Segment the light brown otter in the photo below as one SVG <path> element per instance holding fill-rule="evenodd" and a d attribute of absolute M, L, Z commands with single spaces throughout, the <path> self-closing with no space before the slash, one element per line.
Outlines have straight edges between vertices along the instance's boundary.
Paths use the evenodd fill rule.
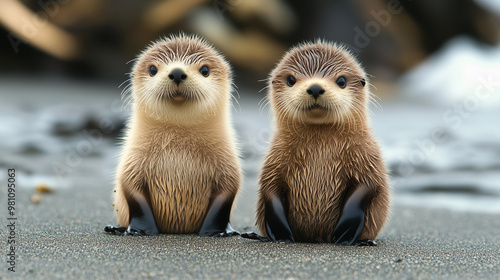
<path fill-rule="evenodd" d="M 388 217 L 390 198 L 387 171 L 377 142 L 372 135 L 369 125 L 368 104 L 370 96 L 366 74 L 357 61 L 344 47 L 318 40 L 314 43 L 308 43 L 297 46 L 286 53 L 269 77 L 269 98 L 275 118 L 276 127 L 269 153 L 266 158 L 261 174 L 257 216 L 257 225 L 264 234 L 272 240 L 311 242 L 333 242 L 339 244 L 375 244 L 370 241 L 376 238 Z"/>
<path fill-rule="evenodd" d="M 118 166 L 114 206 L 118 222 L 122 227 L 105 227 L 106 232 L 140 235 L 153 235 L 159 233 L 198 233 L 203 236 L 230 235 L 235 233 L 229 225 L 231 206 L 241 184 L 241 171 L 230 120 L 230 105 L 232 77 L 230 66 L 216 50 L 199 37 L 180 35 L 158 40 L 139 55 L 131 73 L 131 89 L 133 110 L 126 134 L 122 155 Z"/>

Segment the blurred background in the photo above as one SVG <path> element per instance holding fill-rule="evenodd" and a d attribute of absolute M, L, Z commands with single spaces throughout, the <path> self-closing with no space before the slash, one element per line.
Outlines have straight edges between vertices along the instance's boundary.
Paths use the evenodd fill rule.
<path fill-rule="evenodd" d="M 233 66 L 239 104 L 234 103 L 234 123 L 238 133 L 246 179 L 243 194 L 254 198 L 260 164 L 266 152 L 272 131 L 271 117 L 267 106 L 260 106 L 265 95 L 263 80 L 289 47 L 300 42 L 321 38 L 346 44 L 362 63 L 371 77 L 372 89 L 377 101 L 371 107 L 373 130 L 381 142 L 391 174 L 396 204 L 441 207 L 463 211 L 500 212 L 500 2 L 493 0 L 400 0 L 313 1 L 283 0 L 146 0 L 142 1 L 120 0 L 0 0 L 0 168 L 16 167 L 20 176 L 18 184 L 33 192 L 32 203 L 43 203 L 43 192 L 95 184 L 110 190 L 110 201 L 120 140 L 126 119 L 131 113 L 120 98 L 131 67 L 130 61 L 150 42 L 162 36 L 182 31 L 202 35 L 225 54 Z"/>

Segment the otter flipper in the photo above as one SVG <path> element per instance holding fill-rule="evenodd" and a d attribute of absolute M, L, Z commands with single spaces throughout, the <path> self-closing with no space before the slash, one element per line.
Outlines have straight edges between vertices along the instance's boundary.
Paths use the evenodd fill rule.
<path fill-rule="evenodd" d="M 127 229 L 127 227 L 114 226 L 108 225 L 109 226 L 105 226 L 104 231 L 107 233 L 118 235 L 123 235 L 124 233 Z"/>
<path fill-rule="evenodd" d="M 293 234 L 288 222 L 285 208 L 284 204 L 286 205 L 281 198 L 275 195 L 270 195 L 268 199 L 265 204 L 265 224 L 267 235 L 272 241 L 295 242 Z"/>
<path fill-rule="evenodd" d="M 157 235 L 159 232 L 156 223 L 155 219 L 152 212 L 150 202 L 144 195 L 140 194 L 131 197 L 127 197 L 127 201 L 129 208 L 129 225 L 127 229 L 124 234 L 127 235 Z"/>
<path fill-rule="evenodd" d="M 200 236 L 223 237 L 231 236 L 235 235 L 239 235 L 239 232 L 235 231 L 231 226 L 229 222 L 230 214 L 233 201 L 234 197 L 229 198 L 224 195 L 219 194 L 212 200 L 211 204 L 200 231 L 198 235 Z"/>
<path fill-rule="evenodd" d="M 268 237 L 264 236 L 258 234 L 254 232 L 244 232 L 246 233 L 241 233 L 241 237 L 244 238 L 248 239 L 257 240 L 264 242 L 269 242 L 272 240 Z"/>
<path fill-rule="evenodd" d="M 129 212 L 129 227 L 124 227 L 106 226 L 104 229 L 105 232 L 113 234 L 124 235 L 157 235 L 159 232 L 157 227 L 156 222 L 151 209 L 150 203 L 143 194 L 135 194 L 126 198 L 128 204 Z"/>
<path fill-rule="evenodd" d="M 295 242 L 293 234 L 288 222 L 287 217 L 285 205 L 286 205 L 278 196 L 274 195 L 269 195 L 268 199 L 266 199 L 265 206 L 265 222 L 264 220 L 267 236 L 262 236 L 254 232 L 250 232 L 242 233 L 241 237 L 249 239 L 258 240 L 263 242 L 276 241 L 291 242 Z"/>
<path fill-rule="evenodd" d="M 332 242 L 339 245 L 377 245 L 373 241 L 367 240 L 358 240 L 364 227 L 366 213 L 366 209 L 373 196 L 373 192 L 364 184 L 360 184 L 357 188 L 347 200 L 344 205 L 340 217 L 332 235 Z"/>

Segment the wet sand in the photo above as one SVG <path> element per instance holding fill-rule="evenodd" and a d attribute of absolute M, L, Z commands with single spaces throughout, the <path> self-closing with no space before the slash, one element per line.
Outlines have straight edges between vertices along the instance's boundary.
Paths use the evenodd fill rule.
<path fill-rule="evenodd" d="M 1 279 L 192 279 L 424 279 L 500 279 L 500 220 L 498 215 L 481 214 L 396 206 L 391 220 L 379 237 L 377 247 L 341 247 L 328 244 L 300 244 L 266 243 L 244 239 L 240 237 L 220 238 L 204 238 L 193 235 L 162 235 L 155 237 L 133 237 L 108 235 L 103 232 L 104 226 L 115 222 L 111 205 L 111 185 L 96 185 L 103 183 L 91 178 L 72 189 L 62 189 L 50 194 L 43 194 L 40 204 L 29 202 L 34 191 L 22 188 L 17 197 L 19 207 L 18 224 L 20 246 L 17 252 L 16 273 L 8 272 L 4 261 L 2 266 Z M 234 227 L 242 232 L 252 226 L 255 191 L 247 189 L 245 199 L 239 199 L 232 217 Z M 5 234 L 1 234 L 1 248 L 5 251 Z"/>

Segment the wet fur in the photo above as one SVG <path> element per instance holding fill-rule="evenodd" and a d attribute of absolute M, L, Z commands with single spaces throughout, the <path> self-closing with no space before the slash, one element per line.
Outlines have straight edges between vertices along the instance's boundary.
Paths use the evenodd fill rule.
<path fill-rule="evenodd" d="M 367 208 L 365 224 L 359 240 L 369 239 L 374 240 L 382 228 L 389 214 L 390 198 L 387 171 L 381 156 L 379 145 L 372 135 L 369 125 L 367 108 L 370 94 L 366 75 L 360 65 L 345 48 L 327 42 L 319 41 L 301 45 L 290 50 L 271 73 L 269 80 L 269 98 L 275 118 L 276 127 L 269 153 L 266 158 L 261 173 L 257 217 L 257 225 L 265 235 L 265 203 L 272 193 L 286 198 L 287 219 L 297 242 L 331 242 L 332 234 L 341 213 L 343 205 L 356 186 L 363 183 L 373 190 L 374 196 Z M 307 94 L 305 89 L 313 83 L 320 84 L 326 91 L 321 102 L 328 109 L 313 116 L 303 108 L 315 102 Z M 347 85 L 345 89 L 340 89 L 335 82 L 340 75 L 347 77 Z M 285 84 L 287 75 L 295 75 L 297 82 L 292 88 Z M 364 79 L 367 83 L 364 87 L 359 80 Z"/>
<path fill-rule="evenodd" d="M 126 227 L 129 222 L 129 212 L 126 197 L 143 193 L 147 194 L 160 233 L 197 233 L 200 229 L 208 210 L 210 201 L 214 194 L 221 193 L 227 197 L 234 198 L 241 183 L 241 172 L 230 121 L 231 71 L 228 64 L 221 55 L 200 38 L 184 35 L 160 39 L 150 46 L 138 57 L 131 76 L 132 81 L 131 92 L 133 111 L 127 130 L 121 157 L 117 172 L 115 202 L 116 216 L 120 225 Z M 170 99 L 173 90 L 166 77 L 172 66 L 182 67 L 189 77 L 185 86 L 181 90 L 186 97 L 186 104 L 180 106 Z M 199 74 L 199 68 L 204 65 L 210 65 L 210 74 L 207 79 Z M 154 78 L 148 75 L 149 65 L 155 65 L 158 69 L 158 73 Z"/>

